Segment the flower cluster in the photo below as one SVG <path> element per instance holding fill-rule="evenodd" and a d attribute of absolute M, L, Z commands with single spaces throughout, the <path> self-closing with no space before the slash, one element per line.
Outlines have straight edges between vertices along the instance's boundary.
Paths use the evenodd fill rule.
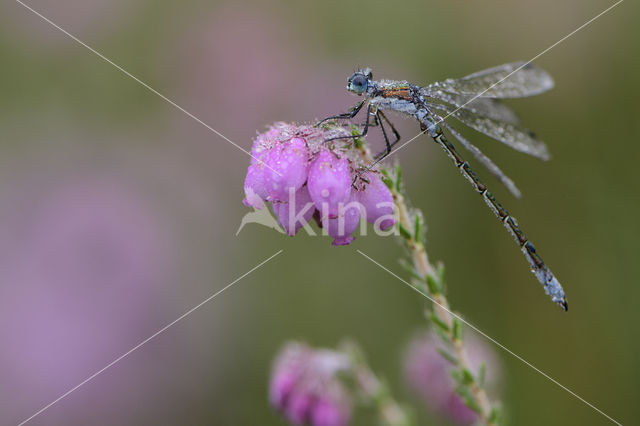
<path fill-rule="evenodd" d="M 244 185 L 245 197 L 244 204 L 261 210 L 267 202 L 271 203 L 275 214 L 288 235 L 293 236 L 313 218 L 333 239 L 333 245 L 347 245 L 354 239 L 353 234 L 361 219 L 373 224 L 375 230 L 385 231 L 395 225 L 393 196 L 381 179 L 379 172 L 368 170 L 361 157 L 353 148 L 350 139 L 345 143 L 326 143 L 332 137 L 349 135 L 348 131 L 341 127 L 320 128 L 307 125 L 294 125 L 282 123 L 276 123 L 264 133 L 258 135 L 253 144 L 251 164 L 248 169 Z"/>
<path fill-rule="evenodd" d="M 442 341 L 434 332 L 421 334 L 410 344 L 405 357 L 405 373 L 407 381 L 413 390 L 420 395 L 427 406 L 434 412 L 449 419 L 453 423 L 464 425 L 474 424 L 478 419 L 478 415 L 464 403 L 463 399 L 456 393 L 456 384 L 449 372 L 451 365 L 438 350 L 442 345 Z M 499 365 L 496 355 L 486 343 L 475 336 L 469 335 L 464 337 L 470 364 L 476 376 L 480 375 L 481 362 L 484 362 L 484 385 L 487 389 L 496 388 L 499 381 Z"/>
<path fill-rule="evenodd" d="M 270 401 L 273 407 L 284 414 L 290 422 L 297 425 L 304 424 L 310 424 L 316 426 L 339 426 L 348 424 L 351 417 L 351 403 L 348 392 L 338 378 L 338 374 L 349 370 L 351 366 L 349 358 L 343 353 L 325 349 L 313 349 L 303 344 L 294 342 L 286 345 L 277 357 L 274 363 L 269 390 Z"/>

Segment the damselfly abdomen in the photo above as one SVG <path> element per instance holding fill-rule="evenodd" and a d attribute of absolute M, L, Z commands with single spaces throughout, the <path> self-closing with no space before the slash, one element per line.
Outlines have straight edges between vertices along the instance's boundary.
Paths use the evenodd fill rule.
<path fill-rule="evenodd" d="M 502 223 L 515 240 L 530 266 L 532 271 L 549 296 L 565 310 L 569 308 L 561 285 L 537 253 L 533 245 L 519 228 L 515 219 L 500 204 L 472 170 L 469 165 L 445 136 L 445 130 L 464 147 L 516 196 L 520 197 L 520 192 L 511 179 L 504 174 L 498 166 L 444 120 L 452 116 L 468 126 L 517 150 L 547 160 L 549 156 L 545 144 L 536 138 L 534 134 L 521 126 L 515 113 L 498 99 L 526 97 L 542 93 L 553 87 L 553 81 L 547 73 L 530 63 L 512 63 L 481 71 L 459 79 L 449 79 L 422 87 L 404 81 L 386 80 L 374 81 L 370 69 L 359 70 L 349 77 L 347 87 L 350 92 L 364 96 L 363 100 L 351 108 L 349 112 L 330 117 L 324 120 L 354 118 L 365 105 L 367 112 L 362 134 L 350 136 L 356 138 L 366 134 L 373 116 L 373 124 L 380 126 L 386 145 L 386 150 L 376 157 L 376 163 L 387 156 L 400 139 L 400 135 L 384 114 L 385 109 L 413 116 L 420 124 L 421 129 L 443 148 L 459 170 L 481 196 L 494 214 Z M 389 125 L 395 137 L 395 141 L 389 141 L 384 123 Z"/>

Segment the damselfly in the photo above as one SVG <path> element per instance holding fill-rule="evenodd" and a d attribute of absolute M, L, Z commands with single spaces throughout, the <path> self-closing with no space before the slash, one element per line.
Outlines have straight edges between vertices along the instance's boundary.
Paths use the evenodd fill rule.
<path fill-rule="evenodd" d="M 386 80 L 374 81 L 370 68 L 359 70 L 348 78 L 347 90 L 365 97 L 346 113 L 329 117 L 323 120 L 354 118 L 366 103 L 366 120 L 361 134 L 339 138 L 359 138 L 366 134 L 370 125 L 380 125 L 387 149 L 375 157 L 376 163 L 388 155 L 400 139 L 400 135 L 382 110 L 390 110 L 409 115 L 417 119 L 422 130 L 441 146 L 463 175 L 473 186 L 516 241 L 535 275 L 553 301 L 559 304 L 565 311 L 569 308 L 561 285 L 537 253 L 533 245 L 519 228 L 515 219 L 500 204 L 472 170 L 469 165 L 445 136 L 445 130 L 465 148 L 517 197 L 522 195 L 511 179 L 505 175 L 497 165 L 444 120 L 452 116 L 470 127 L 517 150 L 547 160 L 549 156 L 545 144 L 536 138 L 532 132 L 520 126 L 518 118 L 512 110 L 500 102 L 499 99 L 526 97 L 542 93 L 553 87 L 553 80 L 546 72 L 529 63 L 511 63 L 475 73 L 459 79 L 449 79 L 422 87 L 403 81 Z M 390 143 L 383 121 L 391 128 L 396 140 Z"/>

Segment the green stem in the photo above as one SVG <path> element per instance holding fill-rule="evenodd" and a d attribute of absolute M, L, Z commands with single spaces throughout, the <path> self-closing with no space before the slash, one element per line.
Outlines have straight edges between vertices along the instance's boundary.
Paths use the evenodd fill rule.
<path fill-rule="evenodd" d="M 453 315 L 444 292 L 445 288 L 443 276 L 440 269 L 434 268 L 429 261 L 422 238 L 423 231 L 415 228 L 421 227 L 421 214 L 417 211 L 412 213 L 409 209 L 404 196 L 400 190 L 397 172 L 391 189 L 399 216 L 399 225 L 405 228 L 408 232 L 400 234 L 405 241 L 411 255 L 416 275 L 423 278 L 415 281 L 419 290 L 424 294 L 428 294 L 433 302 L 432 306 L 433 312 L 428 317 L 441 332 L 439 334 L 452 349 L 453 353 L 454 368 L 460 373 L 459 380 L 459 392 L 466 404 L 477 413 L 485 424 L 494 425 L 495 421 L 491 403 L 485 391 L 473 373 L 463 340 L 462 323 L 457 317 Z"/>
<path fill-rule="evenodd" d="M 398 214 L 398 221 L 399 233 L 410 253 L 412 261 L 411 274 L 414 278 L 413 283 L 417 290 L 430 298 L 432 302 L 432 311 L 427 313 L 427 319 L 433 323 L 435 329 L 452 352 L 442 354 L 454 365 L 452 374 L 458 385 L 456 390 L 466 404 L 479 415 L 483 424 L 493 426 L 497 424 L 497 408 L 492 405 L 482 384 L 481 374 L 474 375 L 463 339 L 463 324 L 452 312 L 445 294 L 445 285 L 442 267 L 436 268 L 430 263 L 424 244 L 424 229 L 421 212 L 417 210 L 410 210 L 402 190 L 401 169 L 397 166 L 394 171 L 383 168 L 382 172 L 385 180 L 392 193 Z M 362 143 L 357 146 L 365 163 L 371 164 L 373 159 L 366 145 Z"/>

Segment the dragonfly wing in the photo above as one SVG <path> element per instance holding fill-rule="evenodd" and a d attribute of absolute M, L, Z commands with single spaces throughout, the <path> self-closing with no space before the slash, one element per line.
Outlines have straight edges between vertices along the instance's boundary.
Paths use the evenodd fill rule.
<path fill-rule="evenodd" d="M 466 149 L 482 164 L 486 167 L 489 172 L 493 175 L 517 198 L 521 198 L 522 194 L 513 181 L 488 157 L 478 148 L 465 138 L 456 130 L 435 113 L 434 117 L 438 119 L 443 127 L 448 130 L 451 135 L 460 142 L 462 146 Z"/>
<path fill-rule="evenodd" d="M 550 158 L 546 145 L 541 141 L 537 139 L 531 131 L 516 124 L 493 119 L 489 117 L 479 115 L 464 109 L 458 109 L 445 104 L 431 103 L 427 103 L 427 107 L 444 112 L 449 116 L 453 116 L 466 125 L 492 138 L 497 140 L 518 151 L 546 160 Z"/>
<path fill-rule="evenodd" d="M 480 71 L 459 79 L 449 79 L 431 84 L 424 89 L 427 93 L 439 90 L 460 95 L 473 95 L 491 98 L 520 98 L 539 94 L 551 89 L 554 85 L 553 80 L 548 73 L 532 64 L 524 62 L 515 62 Z"/>
<path fill-rule="evenodd" d="M 475 97 L 470 95 L 463 95 L 448 93 L 441 90 L 438 90 L 425 93 L 423 95 L 443 101 L 476 114 L 489 117 L 494 119 L 511 123 L 519 123 L 519 118 L 513 110 L 496 99 L 492 98 Z"/>

